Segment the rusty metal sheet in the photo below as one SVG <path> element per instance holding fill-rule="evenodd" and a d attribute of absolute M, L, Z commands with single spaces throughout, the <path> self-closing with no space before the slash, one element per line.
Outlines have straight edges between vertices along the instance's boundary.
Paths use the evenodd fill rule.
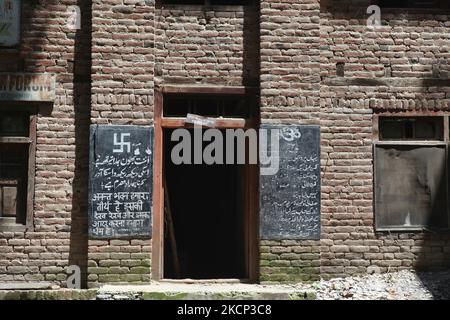
<path fill-rule="evenodd" d="M 377 230 L 390 229 L 400 229 L 443 228 L 447 227 L 447 210 L 446 161 L 446 151 L 444 146 L 375 146 L 375 196 L 376 224 Z"/>
<path fill-rule="evenodd" d="M 55 97 L 55 76 L 51 74 L 13 73 L 0 73 L 0 101 L 54 101 Z"/>
<path fill-rule="evenodd" d="M 13 47 L 19 44 L 20 38 L 20 32 L 21 0 L 0 0 L 0 47 Z"/>

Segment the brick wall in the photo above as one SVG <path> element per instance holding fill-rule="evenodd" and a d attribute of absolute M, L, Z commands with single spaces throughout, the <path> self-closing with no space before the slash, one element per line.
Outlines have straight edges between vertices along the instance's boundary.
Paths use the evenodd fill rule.
<path fill-rule="evenodd" d="M 154 69 L 154 19 L 155 1 L 106 1 L 94 0 L 92 10 L 93 20 L 92 29 L 92 101 L 91 122 L 96 124 L 147 125 L 153 123 Z M 88 267 L 88 286 L 94 286 L 98 283 L 129 282 L 141 282 L 150 280 L 150 271 L 151 248 L 150 241 L 130 240 L 121 240 L 101 241 L 89 240 Z"/>
<path fill-rule="evenodd" d="M 22 43 L 17 52 L 6 53 L 0 49 L 0 70 L 5 71 L 56 73 L 56 99 L 54 104 L 40 104 L 37 125 L 36 171 L 34 217 L 34 231 L 25 232 L 0 232 L 0 281 L 53 281 L 60 283 L 66 279 L 66 266 L 74 264 L 80 265 L 86 276 L 85 264 L 86 222 L 85 215 L 87 204 L 87 151 L 86 134 L 88 130 L 90 97 L 89 86 L 84 80 L 88 80 L 90 71 L 89 60 L 90 43 L 89 14 L 85 15 L 87 26 L 76 32 L 69 29 L 66 25 L 66 10 L 69 5 L 80 5 L 85 11 L 90 12 L 90 1 L 66 1 L 62 4 L 56 1 L 23 1 L 22 20 Z M 21 108 L 25 104 L 16 106 Z"/>
<path fill-rule="evenodd" d="M 320 103 L 319 88 L 320 83 L 319 18 L 319 12 L 320 8 L 318 0 L 277 0 L 273 1 L 261 0 L 261 117 L 263 122 L 314 124 L 319 124 Z M 282 281 L 313 280 L 318 278 L 320 262 L 320 241 L 304 241 L 284 240 L 282 241 L 261 241 L 260 252 L 260 280 L 265 282 Z"/>
<path fill-rule="evenodd" d="M 261 0 L 261 116 L 263 121 L 274 122 L 318 123 L 320 107 L 319 98 L 320 70 L 319 31 L 319 0 L 277 0 L 273 1 Z"/>
<path fill-rule="evenodd" d="M 92 33 L 92 123 L 103 124 L 107 123 L 114 124 L 124 124 L 147 125 L 151 123 L 153 116 L 154 68 L 154 12 L 155 8 L 154 1 L 134 0 L 104 1 L 94 0 L 92 10 L 93 14 Z"/>
<path fill-rule="evenodd" d="M 385 26 L 376 32 L 367 29 L 365 11 L 369 1 L 261 0 L 260 8 L 224 7 L 205 9 L 197 7 L 156 7 L 153 0 L 91 1 L 59 1 L 49 1 L 24 1 L 22 45 L 18 53 L 0 51 L 0 71 L 48 72 L 57 74 L 56 99 L 54 105 L 41 105 L 38 123 L 34 219 L 35 231 L 26 233 L 0 232 L 0 281 L 46 280 L 64 284 L 66 266 L 73 264 L 80 265 L 90 287 L 107 282 L 141 282 L 150 280 L 151 241 L 138 239 L 101 241 L 87 239 L 87 205 L 88 127 L 89 123 L 149 125 L 153 122 L 153 92 L 156 85 L 183 83 L 256 86 L 261 89 L 261 115 L 263 122 L 318 124 L 322 125 L 322 241 L 261 241 L 260 281 L 296 281 L 376 271 L 390 271 L 412 267 L 448 267 L 450 263 L 450 235 L 419 233 L 375 233 L 373 227 L 373 189 L 372 116 L 374 112 L 411 110 L 446 111 L 450 108 L 449 59 L 450 31 L 449 16 L 406 14 L 381 12 Z M 83 7 L 83 29 L 75 32 L 66 28 L 64 14 L 68 5 L 77 3 Z M 345 77 L 336 76 L 336 63 L 345 63 Z"/>
<path fill-rule="evenodd" d="M 247 85 L 257 86 L 259 73 L 258 56 L 259 49 L 258 24 L 258 7 L 230 6 L 216 6 L 212 7 L 196 6 L 168 5 L 158 7 L 156 14 L 156 68 L 157 84 L 180 83 L 238 86 Z"/>
<path fill-rule="evenodd" d="M 366 27 L 367 15 L 365 14 L 369 1 L 328 1 L 321 7 L 321 90 L 322 162 L 322 218 L 321 277 L 329 277 L 376 271 L 386 272 L 412 267 L 444 268 L 450 266 L 450 236 L 446 234 L 418 233 L 375 233 L 373 226 L 373 182 L 372 119 L 373 113 L 389 111 L 447 111 L 450 107 L 449 99 L 450 85 L 448 78 L 448 56 L 450 41 L 449 16 L 441 15 L 407 13 L 387 9 L 381 11 L 383 26 L 375 30 Z M 336 63 L 345 63 L 345 77 L 336 77 Z"/>

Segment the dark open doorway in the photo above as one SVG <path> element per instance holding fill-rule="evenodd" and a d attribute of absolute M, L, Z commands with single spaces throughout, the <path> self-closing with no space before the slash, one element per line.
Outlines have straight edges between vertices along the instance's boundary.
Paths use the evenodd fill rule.
<path fill-rule="evenodd" d="M 247 270 L 247 258 L 248 245 L 246 241 L 246 184 L 245 165 L 223 165 L 189 164 L 175 165 L 171 160 L 171 153 L 173 146 L 179 142 L 172 142 L 170 138 L 174 129 L 165 129 L 164 134 L 164 172 L 166 183 L 166 191 L 164 217 L 165 222 L 164 235 L 164 279 L 243 279 L 248 277 Z"/>
<path fill-rule="evenodd" d="M 179 142 L 171 142 L 171 134 L 174 130 L 183 128 L 193 130 L 196 117 L 207 117 L 208 122 L 202 129 L 214 128 L 222 131 L 255 129 L 259 128 L 259 106 L 256 88 L 244 87 L 170 86 L 155 89 L 155 112 L 154 185 L 152 256 L 152 278 L 156 280 L 174 279 L 214 280 L 219 279 L 242 280 L 246 282 L 257 282 L 259 266 L 258 225 L 259 168 L 258 164 L 250 164 L 246 161 L 231 165 L 184 164 L 176 165 L 171 160 L 171 149 Z M 222 153 L 223 159 L 230 155 L 225 148 Z M 225 144 L 233 148 L 227 137 Z M 252 146 L 257 144 L 254 136 Z M 246 151 L 251 143 L 247 142 Z M 193 156 L 200 152 L 191 152 Z"/>

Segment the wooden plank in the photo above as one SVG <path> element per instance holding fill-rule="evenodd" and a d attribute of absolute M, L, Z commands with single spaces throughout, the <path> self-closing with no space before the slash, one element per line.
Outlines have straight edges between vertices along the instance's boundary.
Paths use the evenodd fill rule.
<path fill-rule="evenodd" d="M 449 156 L 449 144 L 447 143 L 445 150 L 446 165 L 445 166 L 445 189 L 447 193 L 447 195 L 445 198 L 445 204 L 446 206 L 445 211 L 447 215 L 447 225 L 450 229 L 450 200 L 448 195 L 449 193 L 449 165 L 450 161 Z M 444 130 L 446 137 L 444 138 L 448 141 L 448 130 L 449 118 L 445 116 L 444 123 Z"/>
<path fill-rule="evenodd" d="M 33 214 L 34 204 L 35 177 L 35 165 L 36 143 L 36 135 L 37 119 L 37 115 L 30 115 L 30 138 L 31 142 L 29 146 L 28 169 L 27 197 L 26 214 L 26 226 L 28 231 L 32 231 L 34 228 Z"/>
<path fill-rule="evenodd" d="M 155 280 L 161 280 L 163 277 L 163 261 L 164 214 L 164 188 L 162 179 L 163 165 L 163 129 L 161 123 L 163 100 L 163 93 L 159 90 L 155 90 L 154 122 L 155 126 L 154 157 L 154 182 L 153 223 L 152 250 L 152 278 Z"/>
<path fill-rule="evenodd" d="M 16 223 L 16 218 L 12 218 L 0 217 L 0 232 L 26 232 L 27 229 L 25 225 L 19 224 Z"/>
<path fill-rule="evenodd" d="M 444 118 L 444 124 L 443 122 L 444 128 L 443 127 L 444 131 L 444 141 L 447 142 L 448 142 L 450 137 L 449 138 L 450 133 L 449 128 L 449 118 L 450 117 L 446 116 Z"/>
<path fill-rule="evenodd" d="M 26 144 L 31 143 L 31 139 L 27 137 L 0 137 L 0 143 L 9 143 L 22 144 Z"/>
<path fill-rule="evenodd" d="M 16 217 L 17 213 L 17 203 L 18 189 L 18 185 L 14 186 L 4 186 L 2 191 L 3 195 L 3 209 L 2 216 L 5 217 Z"/>
<path fill-rule="evenodd" d="M 252 165 L 247 163 L 245 166 L 245 197 L 246 201 L 245 206 L 245 222 L 246 260 L 246 264 L 247 278 L 250 283 L 254 283 L 258 281 L 259 274 L 258 269 L 259 245 L 259 241 L 258 232 L 259 228 L 258 209 L 259 190 L 258 175 L 258 165 Z"/>
<path fill-rule="evenodd" d="M 167 221 L 169 228 L 169 235 L 171 243 L 173 261 L 174 271 L 177 278 L 181 277 L 181 268 L 179 260 L 177 244 L 174 226 L 170 200 L 168 188 L 167 181 L 165 173 L 164 174 L 165 197 L 167 212 Z"/>
<path fill-rule="evenodd" d="M 16 179 L 0 179 L 0 185 L 14 185 L 18 184 L 18 180 Z"/>
<path fill-rule="evenodd" d="M 259 283 L 260 267 L 259 260 L 260 254 L 260 237 L 259 232 L 260 228 L 259 207 L 259 202 L 260 192 L 259 188 L 260 184 L 259 179 L 259 163 L 256 165 L 250 165 L 249 172 L 249 183 L 248 187 L 249 197 L 249 232 L 250 236 L 249 241 L 249 283 Z M 251 118 L 249 121 L 249 128 L 259 129 L 261 125 L 260 104 L 260 90 L 257 88 L 249 88 L 246 99 L 249 101 L 251 108 Z"/>
<path fill-rule="evenodd" d="M 242 129 L 251 127 L 252 124 L 249 120 L 243 119 L 221 118 L 217 118 L 215 128 L 221 129 L 222 128 L 242 128 Z M 186 123 L 185 124 L 186 118 L 162 118 L 161 121 L 161 126 L 164 128 L 194 128 L 194 125 Z"/>
<path fill-rule="evenodd" d="M 250 277 L 251 271 L 250 267 L 251 263 L 251 218 L 251 208 L 250 179 L 250 175 L 249 171 L 250 167 L 249 163 L 246 163 L 244 167 L 244 172 L 239 174 L 242 174 L 244 179 L 243 183 L 244 199 L 245 203 L 244 204 L 244 237 L 245 255 L 244 260 L 245 258 L 245 270 L 246 272 L 245 277 L 249 279 Z M 246 147 L 247 151 L 249 149 Z"/>
<path fill-rule="evenodd" d="M 249 197 L 249 213 L 248 211 L 249 219 L 249 258 L 248 256 L 249 264 L 249 280 L 251 283 L 255 283 L 259 281 L 259 214 L 259 165 L 250 165 L 249 172 L 249 183 L 248 187 Z"/>
<path fill-rule="evenodd" d="M 372 138 L 373 142 L 378 142 L 379 140 L 379 118 L 380 118 L 378 114 L 374 114 L 372 120 Z"/>

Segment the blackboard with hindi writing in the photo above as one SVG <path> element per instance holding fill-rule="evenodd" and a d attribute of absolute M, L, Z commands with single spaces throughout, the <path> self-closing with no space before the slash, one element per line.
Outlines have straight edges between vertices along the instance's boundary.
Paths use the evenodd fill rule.
<path fill-rule="evenodd" d="M 265 124 L 260 128 L 267 131 L 269 137 L 273 134 L 278 135 L 279 144 L 269 145 L 268 151 L 278 155 L 278 171 L 273 174 L 260 174 L 260 231 L 261 239 L 273 240 L 288 239 L 296 240 L 309 239 L 320 239 L 320 127 L 308 125 L 292 125 L 286 126 Z M 268 147 L 260 144 L 260 149 Z"/>
<path fill-rule="evenodd" d="M 89 235 L 91 239 L 108 239 L 151 238 L 152 204 L 153 150 L 153 127 L 101 125 L 92 125 L 90 131 L 90 161 L 89 184 Z"/>

